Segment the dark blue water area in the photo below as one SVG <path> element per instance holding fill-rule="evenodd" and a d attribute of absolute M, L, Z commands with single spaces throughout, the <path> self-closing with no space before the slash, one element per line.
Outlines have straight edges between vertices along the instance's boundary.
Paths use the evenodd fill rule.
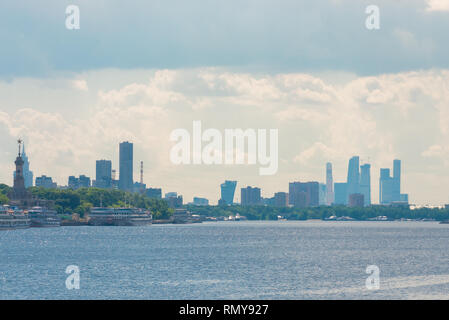
<path fill-rule="evenodd" d="M 144 227 L 70 227 L 0 231 L 0 299 L 445 299 L 449 298 L 449 225 L 441 225 L 435 222 L 392 222 L 278 221 L 266 222 L 241 221 L 180 225 L 156 225 Z M 66 284 L 66 267 L 72 265 L 79 267 L 80 289 L 67 289 Z M 366 287 L 366 269 L 371 264 L 380 269 L 378 289 L 371 290 Z"/>

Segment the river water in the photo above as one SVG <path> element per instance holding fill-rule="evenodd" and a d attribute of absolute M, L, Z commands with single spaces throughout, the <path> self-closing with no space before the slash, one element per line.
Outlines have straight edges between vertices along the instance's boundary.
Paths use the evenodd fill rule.
<path fill-rule="evenodd" d="M 445 299 L 449 298 L 449 225 L 441 225 L 435 222 L 393 222 L 279 221 L 265 222 L 242 221 L 208 223 L 188 225 L 156 225 L 145 227 L 69 227 L 4 231 L 0 232 L 0 299 Z M 67 266 L 76 266 L 79 270 L 79 289 L 67 289 Z M 367 287 L 367 267 L 375 265 L 379 270 L 378 287 Z"/>

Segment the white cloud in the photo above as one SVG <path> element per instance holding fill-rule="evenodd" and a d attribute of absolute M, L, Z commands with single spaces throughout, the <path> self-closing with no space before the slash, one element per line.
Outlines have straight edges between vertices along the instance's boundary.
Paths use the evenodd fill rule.
<path fill-rule="evenodd" d="M 417 178 L 431 174 L 448 177 L 446 160 L 448 156 L 449 126 L 449 70 L 433 70 L 354 78 L 331 82 L 317 76 L 302 74 L 257 75 L 213 68 L 179 70 L 140 71 L 133 77 L 131 71 L 92 72 L 81 75 L 89 89 L 85 99 L 78 101 L 84 111 L 77 114 L 70 108 L 61 108 L 61 100 L 52 98 L 62 96 L 69 102 L 80 95 L 70 87 L 54 89 L 54 81 L 41 80 L 37 83 L 16 81 L 7 85 L 0 83 L 0 90 L 5 93 L 12 91 L 42 92 L 18 103 L 15 95 L 1 94 L 0 105 L 10 107 L 0 110 L 1 156 L 0 181 L 10 183 L 15 149 L 15 140 L 19 135 L 25 138 L 32 168 L 36 175 L 45 174 L 55 177 L 59 184 L 66 184 L 68 175 L 87 174 L 94 178 L 95 159 L 106 158 L 113 160 L 113 166 L 118 169 L 118 142 L 126 140 L 134 141 L 136 168 L 140 159 L 145 162 L 145 179 L 149 185 L 162 187 L 166 191 L 179 191 L 187 199 L 200 194 L 216 202 L 219 192 L 219 183 L 225 179 L 237 179 L 242 186 L 248 184 L 261 186 L 264 196 L 271 196 L 273 192 L 287 189 L 289 179 L 313 179 L 324 181 L 324 166 L 327 161 L 333 161 L 336 180 L 345 179 L 348 158 L 355 154 L 372 163 L 373 199 L 377 196 L 377 178 L 379 167 L 391 166 L 392 159 L 398 157 L 404 161 L 405 178 L 404 193 L 416 185 L 423 185 Z M 170 131 L 177 128 L 191 130 L 192 120 L 201 120 L 205 128 L 279 128 L 280 162 L 279 174 L 269 179 L 258 176 L 257 169 L 246 166 L 237 167 L 207 166 L 174 166 L 169 161 Z M 426 179 L 422 193 L 411 194 L 412 201 L 422 203 L 426 200 L 426 190 L 437 190 L 431 179 Z M 439 201 L 444 202 L 445 195 L 441 192 Z"/>
<path fill-rule="evenodd" d="M 430 11 L 449 11 L 449 1 L 447 0 L 427 0 L 427 10 Z"/>
<path fill-rule="evenodd" d="M 73 80 L 72 83 L 73 87 L 81 91 L 88 91 L 88 86 L 86 80 Z"/>

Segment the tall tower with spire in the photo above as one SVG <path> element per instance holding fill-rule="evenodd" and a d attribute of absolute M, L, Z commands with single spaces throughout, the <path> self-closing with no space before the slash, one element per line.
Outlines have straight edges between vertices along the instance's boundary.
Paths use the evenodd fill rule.
<path fill-rule="evenodd" d="M 15 172 L 14 179 L 13 189 L 10 195 L 10 199 L 13 200 L 20 200 L 29 198 L 29 196 L 26 190 L 25 183 L 25 181 L 23 173 L 23 168 L 24 162 L 22 158 L 22 145 L 23 141 L 20 139 L 16 142 L 18 142 L 18 156 L 16 157 L 15 164 L 16 168 Z"/>
<path fill-rule="evenodd" d="M 21 159 L 22 157 L 23 162 L 23 166 L 22 173 L 24 180 L 25 188 L 28 188 L 33 186 L 33 172 L 29 170 L 30 166 L 28 156 L 26 155 L 24 142 L 22 142 Z M 16 171 L 14 171 L 13 174 L 14 179 L 15 179 Z"/>

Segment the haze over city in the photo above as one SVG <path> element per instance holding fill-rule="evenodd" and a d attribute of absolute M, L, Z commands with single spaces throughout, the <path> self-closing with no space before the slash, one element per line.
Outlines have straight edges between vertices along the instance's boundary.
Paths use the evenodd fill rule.
<path fill-rule="evenodd" d="M 12 185 L 17 137 L 24 138 L 34 176 L 49 175 L 60 185 L 66 185 L 68 176 L 84 174 L 94 178 L 96 159 L 110 159 L 118 173 L 118 143 L 129 140 L 134 143 L 134 180 L 139 181 L 139 162 L 145 162 L 144 182 L 149 186 L 162 188 L 163 192 L 178 191 L 188 203 L 195 196 L 204 197 L 217 204 L 220 194 L 220 184 L 226 180 L 236 180 L 238 190 L 249 185 L 260 187 L 265 198 L 279 191 L 287 192 L 290 181 L 325 181 L 326 163 L 333 162 L 334 182 L 346 181 L 349 158 L 359 154 L 361 163 L 371 163 L 372 203 L 378 203 L 379 168 L 391 168 L 393 159 L 402 159 L 402 189 L 409 194 L 410 203 L 440 205 L 448 203 L 449 167 L 449 46 L 445 30 L 449 29 L 449 7 L 446 1 L 423 1 L 380 1 L 381 27 L 376 34 L 364 28 L 366 1 L 350 5 L 345 1 L 321 1 L 314 3 L 294 1 L 261 1 L 247 3 L 235 12 L 236 2 L 222 2 L 219 10 L 201 2 L 164 2 L 136 10 L 135 5 L 110 1 L 80 2 L 81 26 L 75 32 L 56 27 L 64 24 L 61 14 L 69 3 L 64 1 L 56 5 L 8 3 L 8 12 L 0 11 L 0 26 L 7 44 L 0 54 L 2 65 L 0 71 L 0 182 Z M 169 158 L 172 142 L 168 139 L 173 129 L 182 128 L 191 131 L 194 120 L 201 120 L 204 128 L 226 129 L 243 128 L 279 129 L 279 170 L 274 176 L 259 176 L 258 166 L 238 165 L 174 165 Z M 232 25 L 220 13 L 230 11 L 235 15 Z M 178 21 L 177 29 L 167 21 Z M 396 19 L 398 11 L 406 19 Z"/>

